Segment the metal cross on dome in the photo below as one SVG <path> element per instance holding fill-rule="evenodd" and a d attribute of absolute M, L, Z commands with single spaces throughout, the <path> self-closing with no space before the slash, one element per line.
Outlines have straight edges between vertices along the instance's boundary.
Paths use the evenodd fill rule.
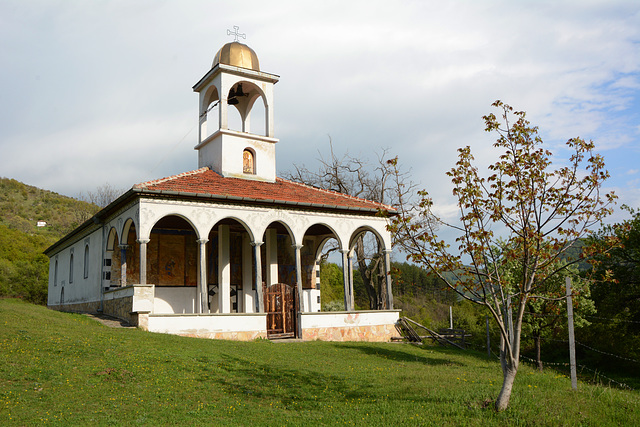
<path fill-rule="evenodd" d="M 234 30 L 233 33 L 231 30 L 227 30 L 227 35 L 233 35 L 235 38 L 234 42 L 238 42 L 238 38 L 240 37 L 244 39 L 246 39 L 246 34 L 238 32 L 239 28 L 239 26 L 233 26 Z"/>

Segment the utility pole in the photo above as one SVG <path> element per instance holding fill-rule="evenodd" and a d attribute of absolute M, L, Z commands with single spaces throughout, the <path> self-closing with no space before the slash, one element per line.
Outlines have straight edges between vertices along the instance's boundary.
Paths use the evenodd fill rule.
<path fill-rule="evenodd" d="M 568 320 L 569 344 L 570 366 L 570 370 L 572 389 L 577 391 L 577 378 L 576 367 L 575 346 L 574 325 L 573 308 L 572 303 L 571 278 L 567 276 L 565 281 L 566 285 L 567 314 Z"/>

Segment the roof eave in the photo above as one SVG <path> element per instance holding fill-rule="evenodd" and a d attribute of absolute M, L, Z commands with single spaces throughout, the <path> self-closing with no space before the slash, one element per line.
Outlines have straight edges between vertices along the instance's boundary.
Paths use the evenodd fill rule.
<path fill-rule="evenodd" d="M 262 204 L 295 206 L 311 208 L 318 208 L 330 210 L 347 211 L 365 213 L 379 213 L 381 210 L 391 216 L 396 215 L 397 211 L 389 209 L 377 208 L 353 207 L 305 202 L 272 199 L 270 200 L 236 196 L 231 195 L 204 193 L 194 193 L 170 190 L 155 190 L 143 188 L 133 188 L 132 191 L 142 194 L 174 196 L 189 198 L 196 198 L 238 202 L 250 202 Z"/>

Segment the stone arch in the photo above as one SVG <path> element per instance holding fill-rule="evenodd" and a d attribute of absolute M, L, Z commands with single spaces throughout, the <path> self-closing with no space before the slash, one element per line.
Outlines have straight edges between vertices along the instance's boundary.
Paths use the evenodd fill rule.
<path fill-rule="evenodd" d="M 338 247 L 341 248 L 343 247 L 343 243 L 342 239 L 336 230 L 331 226 L 325 223 L 316 223 L 309 226 L 304 232 L 304 236 L 313 235 L 319 235 L 321 232 L 323 226 L 330 233 L 324 233 L 324 235 L 332 234 L 332 236 L 328 237 L 317 242 L 315 253 L 317 259 L 321 254 L 322 249 L 329 239 L 335 239 L 338 243 Z"/>
<path fill-rule="evenodd" d="M 249 133 L 256 133 L 251 131 L 251 114 L 256 101 L 260 98 L 262 99 L 264 108 L 264 135 L 266 136 L 267 125 L 268 103 L 266 95 L 260 87 L 254 83 L 246 80 L 238 80 L 231 86 L 227 95 L 228 104 L 233 106 L 239 115 L 240 121 L 238 129 L 233 129 L 234 127 L 229 120 L 228 129 Z M 231 116 L 228 112 L 228 119 L 231 120 Z"/>
<path fill-rule="evenodd" d="M 204 115 L 210 105 L 215 102 L 220 100 L 219 91 L 215 84 L 212 84 L 206 91 L 202 98 L 202 102 L 200 106 L 200 113 Z"/>
<path fill-rule="evenodd" d="M 147 281 L 154 284 L 158 287 L 195 287 L 197 283 L 198 245 L 197 241 L 199 237 L 197 229 L 191 221 L 183 215 L 175 214 L 166 214 L 153 223 L 149 236 L 149 242 L 147 246 Z"/>
<path fill-rule="evenodd" d="M 136 234 L 135 238 L 138 239 L 139 237 L 138 226 L 134 218 L 128 217 L 124 222 L 120 235 L 123 236 L 128 236 L 131 228 L 133 226 L 136 232 Z"/>
<path fill-rule="evenodd" d="M 178 217 L 182 219 L 188 223 L 195 232 L 198 239 L 201 238 L 199 230 L 194 221 L 183 213 L 175 211 L 170 212 L 166 213 L 159 217 L 154 219 L 147 227 L 151 235 L 152 229 L 156 227 L 159 222 L 168 217 Z M 137 237 L 141 239 L 146 238 L 150 238 L 150 235 L 145 236 L 141 236 Z"/>
<path fill-rule="evenodd" d="M 322 254 L 328 242 L 332 240 L 336 240 L 336 248 L 342 248 L 342 240 L 334 228 L 325 223 L 318 223 L 308 226 L 302 239 L 303 245 L 301 253 L 303 300 L 306 311 L 322 311 L 323 307 L 330 310 L 335 309 L 344 310 L 344 275 L 335 268 L 341 269 L 331 262 L 322 263 Z M 328 269 L 330 274 L 326 274 L 324 284 L 320 277 L 321 269 Z"/>
<path fill-rule="evenodd" d="M 108 251 L 112 251 L 114 250 L 114 246 L 118 240 L 118 235 L 117 231 L 115 227 L 111 227 L 109 230 L 107 238 L 106 250 Z"/>
<path fill-rule="evenodd" d="M 353 250 L 355 245 L 356 239 L 360 236 L 369 232 L 373 234 L 380 244 L 383 250 L 390 250 L 386 246 L 385 240 L 381 234 L 375 229 L 369 226 L 361 226 L 356 229 L 351 235 L 348 248 L 350 252 Z"/>
<path fill-rule="evenodd" d="M 294 245 L 297 245 L 293 231 L 287 223 L 281 220 L 274 220 L 267 225 L 264 230 L 262 236 L 263 245 L 261 246 L 262 272 L 262 276 L 267 286 L 278 283 L 283 283 L 296 286 L 295 255 Z"/>
<path fill-rule="evenodd" d="M 354 288 L 354 297 L 356 305 L 365 306 L 373 310 L 383 309 L 392 307 L 392 298 L 389 277 L 389 256 L 385 240 L 378 230 L 367 225 L 356 228 L 351 235 L 349 243 L 349 265 L 356 271 L 363 286 Z M 355 282 L 353 276 L 351 280 Z"/>
<path fill-rule="evenodd" d="M 220 119 L 219 114 L 211 113 L 215 106 L 221 107 L 217 104 L 220 100 L 219 89 L 213 83 L 201 98 L 200 115 L 201 133 L 204 132 L 205 134 L 201 135 L 201 139 L 205 139 L 212 133 L 220 128 Z"/>
<path fill-rule="evenodd" d="M 210 229 L 206 246 L 206 279 L 209 308 L 211 312 L 231 313 L 254 312 L 256 304 L 257 296 L 255 288 L 255 273 L 254 269 L 255 261 L 252 244 L 255 240 L 252 230 L 244 221 L 234 216 L 228 216 L 218 220 Z"/>

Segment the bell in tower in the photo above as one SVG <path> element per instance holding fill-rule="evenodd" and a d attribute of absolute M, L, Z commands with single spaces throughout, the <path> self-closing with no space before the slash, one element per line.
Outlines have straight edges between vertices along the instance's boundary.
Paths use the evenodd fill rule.
<path fill-rule="evenodd" d="M 273 123 L 273 87 L 280 77 L 260 71 L 259 63 L 256 53 L 247 45 L 234 41 L 223 46 L 216 54 L 211 68 L 192 89 L 199 94 L 199 143 L 195 148 L 198 152 L 198 167 L 206 166 L 226 177 L 253 179 L 274 182 L 276 178 L 275 145 L 279 140 L 274 138 Z M 251 111 L 258 101 L 264 105 L 264 117 L 254 117 L 264 120 L 264 135 L 251 133 Z M 228 129 L 229 108 L 235 108 L 240 116 L 241 126 L 240 130 Z"/>

